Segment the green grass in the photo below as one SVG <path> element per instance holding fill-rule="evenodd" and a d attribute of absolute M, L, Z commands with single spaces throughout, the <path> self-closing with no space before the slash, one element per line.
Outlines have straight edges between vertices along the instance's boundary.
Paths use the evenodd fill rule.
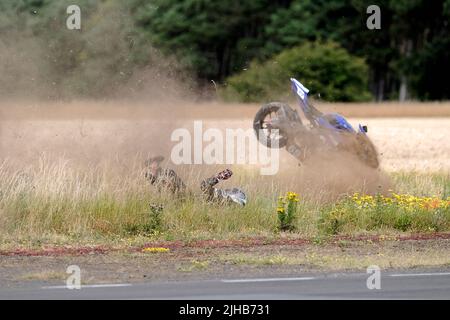
<path fill-rule="evenodd" d="M 249 200 L 247 207 L 233 205 L 225 206 L 207 203 L 199 194 L 189 196 L 183 200 L 173 200 L 169 195 L 157 193 L 145 180 L 140 169 L 132 170 L 132 174 L 123 175 L 107 168 L 100 167 L 83 170 L 69 167 L 65 162 L 48 164 L 16 170 L 6 162 L 0 165 L 0 242 L 3 247 L 15 242 L 38 246 L 47 243 L 99 243 L 104 242 L 120 244 L 153 240 L 233 239 L 245 237 L 280 237 L 276 210 L 278 197 L 288 191 L 289 186 L 276 186 L 274 181 L 263 183 L 250 171 L 242 171 L 241 175 L 234 178 L 233 184 L 241 185 L 248 194 Z M 435 210 L 431 213 L 424 210 L 409 211 L 394 207 L 361 210 L 352 205 L 344 194 L 336 201 L 318 201 L 300 194 L 292 236 L 314 239 L 333 234 L 377 233 L 450 231 L 450 209 Z M 445 173 L 437 174 L 396 173 L 391 175 L 395 192 L 413 194 L 417 196 L 435 196 L 446 199 L 450 191 L 450 175 Z M 164 208 L 161 214 L 157 215 L 150 208 L 151 203 L 162 204 Z"/>

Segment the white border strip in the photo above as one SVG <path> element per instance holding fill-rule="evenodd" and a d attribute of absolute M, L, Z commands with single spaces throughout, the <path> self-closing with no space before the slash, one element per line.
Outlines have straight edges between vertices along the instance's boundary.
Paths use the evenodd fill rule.
<path fill-rule="evenodd" d="M 392 277 L 415 277 L 432 276 L 450 276 L 450 272 L 444 272 L 440 273 L 421 273 L 397 274 L 392 274 L 388 276 Z"/>
<path fill-rule="evenodd" d="M 81 288 L 79 289 L 92 288 L 103 288 L 122 287 L 129 287 L 133 285 L 131 284 L 124 283 L 122 284 L 105 284 L 87 285 L 81 285 Z M 66 286 L 45 286 L 40 289 L 68 289 L 68 287 Z"/>
<path fill-rule="evenodd" d="M 290 281 L 299 281 L 314 280 L 317 278 L 313 277 L 296 277 L 294 278 L 266 278 L 246 279 L 225 279 L 221 280 L 221 282 L 226 283 L 242 283 L 261 282 L 269 282 Z"/>

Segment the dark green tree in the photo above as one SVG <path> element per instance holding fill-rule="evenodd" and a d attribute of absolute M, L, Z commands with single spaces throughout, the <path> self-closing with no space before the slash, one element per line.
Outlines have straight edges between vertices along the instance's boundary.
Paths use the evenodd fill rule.
<path fill-rule="evenodd" d="M 220 80 L 229 75 L 243 69 L 251 60 L 259 55 L 259 51 L 264 45 L 263 31 L 270 18 L 270 13 L 279 8 L 287 5 L 291 1 L 281 0 L 263 0 L 243 1 L 221 0 L 135 0 L 134 9 L 137 25 L 147 32 L 148 37 L 157 45 L 168 53 L 177 55 L 181 63 L 195 71 L 200 78 Z"/>
<path fill-rule="evenodd" d="M 449 70 L 448 55 L 449 49 L 449 0 L 428 1 L 424 0 L 403 0 L 397 1 L 381 0 L 376 3 L 381 9 L 381 30 L 370 30 L 366 28 L 367 8 L 373 2 L 365 0 L 294 0 L 289 8 L 276 11 L 271 18 L 271 23 L 265 28 L 269 41 L 266 43 L 264 53 L 266 57 L 307 40 L 330 39 L 339 43 L 353 54 L 364 57 L 369 66 L 369 83 L 371 90 L 378 100 L 410 96 L 414 98 L 429 99 L 448 99 L 448 91 L 445 87 L 445 77 Z"/>
<path fill-rule="evenodd" d="M 311 94 L 327 101 L 366 101 L 371 98 L 367 88 L 367 66 L 362 59 L 351 56 L 347 51 L 334 42 L 316 43 L 307 42 L 300 46 L 285 50 L 264 63 L 254 62 L 248 70 L 229 78 L 223 93 L 224 97 L 231 99 L 236 98 L 241 101 L 252 102 L 260 102 L 278 99 L 287 100 L 291 95 L 289 78 L 294 77 L 299 79 L 311 90 Z"/>

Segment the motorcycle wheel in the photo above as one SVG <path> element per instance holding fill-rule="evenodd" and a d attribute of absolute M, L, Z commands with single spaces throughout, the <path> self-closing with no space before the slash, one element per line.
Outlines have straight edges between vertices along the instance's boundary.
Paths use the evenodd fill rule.
<path fill-rule="evenodd" d="M 286 116 L 285 116 L 287 112 L 294 112 L 288 105 L 283 103 L 277 102 L 272 102 L 262 106 L 256 114 L 254 119 L 253 126 L 256 135 L 260 143 L 270 148 L 276 148 L 274 147 L 282 148 L 286 146 L 288 140 L 286 134 L 279 129 L 278 133 L 274 133 L 270 127 L 270 123 L 272 119 L 276 119 L 279 121 L 289 121 Z"/>

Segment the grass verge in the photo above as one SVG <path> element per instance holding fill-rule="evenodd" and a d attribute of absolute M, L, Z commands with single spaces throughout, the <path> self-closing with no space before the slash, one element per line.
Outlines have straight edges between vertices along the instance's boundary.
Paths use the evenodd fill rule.
<path fill-rule="evenodd" d="M 116 175 L 113 170 L 98 168 L 88 171 L 75 170 L 65 163 L 47 164 L 43 163 L 40 167 L 15 170 L 5 162 L 0 167 L 0 247 L 26 246 L 30 247 L 48 244 L 98 244 L 104 243 L 124 245 L 144 243 L 150 240 L 173 240 L 232 239 L 258 237 L 272 238 L 285 236 L 302 238 L 317 239 L 331 235 L 388 234 L 423 232 L 450 232 L 450 174 L 397 173 L 391 174 L 394 193 L 403 198 L 397 199 L 395 195 L 366 197 L 359 193 L 356 200 L 352 192 L 342 194 L 332 201 L 318 201 L 300 194 L 290 232 L 280 232 L 277 208 L 278 197 L 288 190 L 286 186 L 272 187 L 251 181 L 252 172 L 244 172 L 236 180 L 245 182 L 249 198 L 248 205 L 244 207 L 213 204 L 205 202 L 201 196 L 192 195 L 180 200 L 173 200 L 170 196 L 156 193 L 142 177 L 142 170 L 135 168 L 130 175 Z M 161 212 L 153 210 L 150 205 L 155 203 L 160 204 L 165 208 Z"/>

